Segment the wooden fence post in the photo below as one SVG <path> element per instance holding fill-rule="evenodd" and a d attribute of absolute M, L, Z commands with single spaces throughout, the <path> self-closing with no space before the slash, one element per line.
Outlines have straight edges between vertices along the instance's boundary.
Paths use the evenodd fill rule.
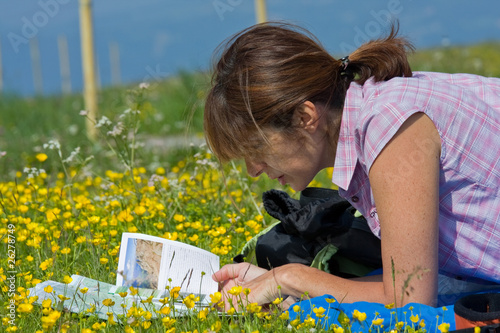
<path fill-rule="evenodd" d="M 71 81 L 70 66 L 67 39 L 65 35 L 58 35 L 58 44 L 59 58 L 60 66 L 61 84 L 62 94 L 70 94 L 72 89 L 71 85 Z"/>
<path fill-rule="evenodd" d="M 111 76 L 111 81 L 113 85 L 120 85 L 121 83 L 120 59 L 120 56 L 118 43 L 114 42 L 110 42 L 109 45 L 109 56 L 110 60 Z"/>
<path fill-rule="evenodd" d="M 3 79 L 2 62 L 2 55 L 1 50 L 2 52 L 1 45 L 1 37 L 0 40 L 0 93 L 2 93 L 3 89 Z"/>
<path fill-rule="evenodd" d="M 80 28 L 81 40 L 82 66 L 84 82 L 84 97 L 85 109 L 87 112 L 87 120 L 86 124 L 87 134 L 90 140 L 94 141 L 97 137 L 97 132 L 95 126 L 98 111 L 97 106 L 96 72 L 93 36 L 92 13 L 91 0 L 80 0 Z"/>
<path fill-rule="evenodd" d="M 38 41 L 36 38 L 31 38 L 29 42 L 32 67 L 33 80 L 35 92 L 38 96 L 43 94 L 43 78 L 41 66 L 40 53 Z"/>
<path fill-rule="evenodd" d="M 255 7 L 256 13 L 257 23 L 263 23 L 267 21 L 267 16 L 266 1 L 264 0 L 255 0 Z"/>

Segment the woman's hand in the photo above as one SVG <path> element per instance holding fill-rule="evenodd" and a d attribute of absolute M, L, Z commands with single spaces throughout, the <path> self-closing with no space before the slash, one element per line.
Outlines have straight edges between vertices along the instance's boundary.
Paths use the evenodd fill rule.
<path fill-rule="evenodd" d="M 226 300 L 224 309 L 229 310 L 233 305 L 236 309 L 241 300 L 243 306 L 249 303 L 257 303 L 261 305 L 267 304 L 279 297 L 279 288 L 274 274 L 276 269 L 271 271 L 246 263 L 224 265 L 218 272 L 213 274 L 212 278 L 216 281 L 222 284 L 221 292 Z M 235 295 L 229 292 L 234 286 L 242 286 L 242 292 Z M 251 291 L 249 294 L 245 294 L 244 290 L 247 288 Z"/>

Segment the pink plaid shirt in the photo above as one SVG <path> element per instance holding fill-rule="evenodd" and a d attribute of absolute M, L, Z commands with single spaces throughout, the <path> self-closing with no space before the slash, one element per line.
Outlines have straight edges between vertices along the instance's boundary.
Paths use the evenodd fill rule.
<path fill-rule="evenodd" d="M 441 273 L 466 279 L 481 279 L 500 283 L 500 79 L 464 74 L 449 74 L 416 72 L 412 78 L 394 78 L 388 81 L 376 83 L 371 79 L 362 86 L 352 82 L 346 96 L 332 181 L 339 186 L 339 193 L 366 217 L 372 232 L 380 238 L 380 225 L 368 177 L 368 173 L 376 157 L 405 121 L 415 112 L 424 112 L 434 123 L 441 137 L 440 177 L 439 182 L 439 262 Z M 411 164 L 411 155 L 406 161 Z"/>

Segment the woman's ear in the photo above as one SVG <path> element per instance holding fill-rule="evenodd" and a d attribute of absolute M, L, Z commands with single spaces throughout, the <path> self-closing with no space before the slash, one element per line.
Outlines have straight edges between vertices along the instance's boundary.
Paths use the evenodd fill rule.
<path fill-rule="evenodd" d="M 319 111 L 315 104 L 310 101 L 306 101 L 295 111 L 294 116 L 294 125 L 304 129 L 309 132 L 315 132 L 318 126 L 318 121 L 320 117 Z"/>

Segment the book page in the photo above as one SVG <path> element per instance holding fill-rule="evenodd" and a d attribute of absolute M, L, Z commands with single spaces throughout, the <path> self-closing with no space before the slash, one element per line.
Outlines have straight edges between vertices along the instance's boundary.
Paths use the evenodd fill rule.
<path fill-rule="evenodd" d="M 120 251 L 116 287 L 131 286 L 138 288 L 165 290 L 165 287 L 181 287 L 181 294 L 191 294 L 207 296 L 217 291 L 218 287 L 216 282 L 212 280 L 211 275 L 219 269 L 220 265 L 218 256 L 200 248 L 179 242 L 142 234 L 132 233 L 123 233 Z"/>

